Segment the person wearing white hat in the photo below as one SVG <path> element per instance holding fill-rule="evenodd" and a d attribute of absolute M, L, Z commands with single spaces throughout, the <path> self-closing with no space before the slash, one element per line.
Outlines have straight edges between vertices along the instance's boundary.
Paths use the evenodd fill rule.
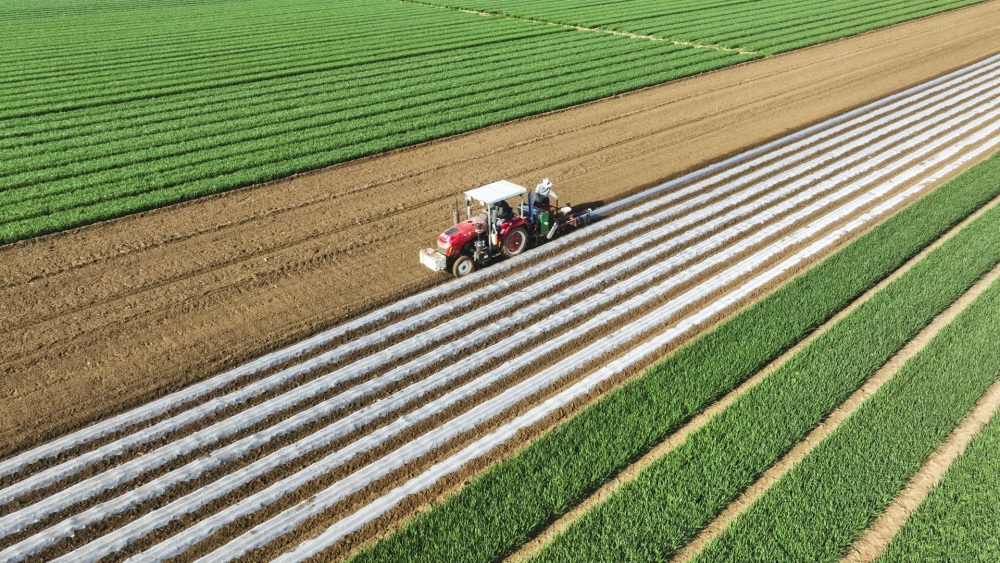
<path fill-rule="evenodd" d="M 553 200 L 558 201 L 558 196 L 552 189 L 553 184 L 547 177 L 535 187 L 536 201 L 540 204 L 550 205 L 550 198 Z"/>

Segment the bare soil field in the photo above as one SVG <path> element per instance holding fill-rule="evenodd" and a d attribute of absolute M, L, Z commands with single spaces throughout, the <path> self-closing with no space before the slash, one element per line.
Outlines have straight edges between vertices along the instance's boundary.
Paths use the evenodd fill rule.
<path fill-rule="evenodd" d="M 6 456 L 86 423 L 150 400 L 355 316 L 375 306 L 443 281 L 417 264 L 416 253 L 450 223 L 453 193 L 503 177 L 528 185 L 550 176 L 563 200 L 574 204 L 613 200 L 773 138 L 1000 52 L 1000 2 L 990 2 L 888 29 L 642 91 L 288 179 L 0 248 L 0 394 L 5 408 L 0 416 L 0 456 Z"/>

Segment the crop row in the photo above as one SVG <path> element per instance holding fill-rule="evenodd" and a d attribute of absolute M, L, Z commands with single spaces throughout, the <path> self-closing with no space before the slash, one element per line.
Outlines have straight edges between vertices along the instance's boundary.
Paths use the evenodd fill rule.
<path fill-rule="evenodd" d="M 91 57 L 108 43 L 120 48 L 145 47 L 144 52 L 111 52 L 112 61 L 126 61 L 158 52 L 159 48 L 176 49 L 181 43 L 196 44 L 207 40 L 224 42 L 241 37 L 250 37 L 256 42 L 298 28 L 300 36 L 322 36 L 322 26 L 327 23 L 355 19 L 358 11 L 377 17 L 395 9 L 385 3 L 351 7 L 341 3 L 338 13 L 348 18 L 326 20 L 331 14 L 326 3 L 302 1 L 287 4 L 281 11 L 275 11 L 272 2 L 240 2 L 240 9 L 235 11 L 223 0 L 214 6 L 201 9 L 187 8 L 179 13 L 172 9 L 160 14 L 145 7 L 129 5 L 117 10 L 91 14 L 79 14 L 61 18 L 45 17 L 45 21 L 62 25 L 44 27 L 11 37 L 11 44 L 26 54 L 41 60 L 46 56 L 66 54 L 76 57 Z M 110 37 L 105 35 L 112 28 L 120 33 Z M 315 21 L 322 25 L 316 27 L 302 24 Z M 90 43 L 95 37 L 102 40 L 98 46 Z M 250 26 L 246 25 L 246 20 L 261 20 Z M 124 29 L 121 24 L 131 24 Z"/>
<path fill-rule="evenodd" d="M 785 556 L 801 560 L 830 560 L 843 556 L 851 544 L 896 495 L 1000 374 L 1000 351 L 995 342 L 998 326 L 996 311 L 1000 309 L 1000 284 L 994 284 L 916 355 L 835 432 L 783 478 L 703 552 L 701 560 L 772 560 Z M 980 251 L 987 256 L 1000 254 L 1000 242 L 980 225 L 970 225 L 969 235 L 976 235 L 977 245 L 956 249 L 968 259 Z M 981 247 L 990 245 L 996 247 L 983 252 Z"/>
<path fill-rule="evenodd" d="M 358 68 L 398 58 L 409 58 L 446 52 L 459 48 L 472 48 L 491 44 L 494 36 L 509 32 L 512 27 L 530 36 L 539 32 L 538 26 L 499 21 L 491 26 L 484 22 L 476 22 L 452 28 L 448 34 L 440 37 L 433 33 L 423 34 L 418 26 L 413 31 L 414 40 L 393 42 L 380 48 L 368 49 L 352 49 L 354 55 L 342 58 L 330 56 L 330 49 L 317 48 L 297 58 L 258 61 L 254 57 L 236 56 L 223 66 L 197 69 L 182 78 L 134 75 L 127 72 L 94 85 L 69 83 L 65 88 L 26 98 L 20 96 L 20 90 L 12 90 L 0 99 L 4 104 L 0 118 L 27 117 L 44 115 L 57 111 L 65 111 L 152 98 L 168 94 L 189 93 L 225 86 L 247 84 L 262 80 L 296 77 L 303 74 L 335 70 L 343 68 Z M 363 45 L 377 39 L 375 35 L 357 41 Z M 210 50 L 213 45 L 207 44 L 202 47 Z M 347 51 L 341 45 L 337 51 Z"/>
<path fill-rule="evenodd" d="M 515 19 L 487 18 L 413 3 L 288 0 L 280 5 L 253 0 L 235 5 L 222 1 L 169 4 L 83 3 L 70 10 L 54 4 L 35 8 L 19 2 L 6 9 L 16 17 L 18 31 L 8 48 L 15 54 L 0 65 L 1 145 L 8 153 L 0 170 L 5 193 L 0 243 L 226 190 L 698 73 L 754 57 L 580 32 Z M 728 0 L 702 6 L 690 1 L 664 11 L 652 1 L 576 4 L 582 14 L 604 11 L 612 17 L 657 21 L 666 11 L 680 17 L 677 24 L 711 21 L 718 26 L 751 14 L 774 25 L 766 31 L 781 38 L 780 26 L 810 24 L 856 8 L 850 3 L 820 9 L 811 5 L 782 16 L 785 2 L 754 6 L 754 13 Z M 953 3 L 924 0 L 933 10 Z M 529 12 L 544 3 L 521 3 Z M 554 9 L 569 9 L 567 2 L 553 2 Z M 500 64 L 501 51 L 512 55 Z M 55 33 L 51 21 L 63 22 Z"/>
<path fill-rule="evenodd" d="M 1000 185 L 978 183 L 983 167 L 1000 168 L 1000 157 L 933 192 L 773 294 L 671 356 L 656 367 L 532 444 L 511 460 L 497 465 L 443 502 L 360 555 L 359 560 L 416 560 L 458 556 L 470 559 L 492 559 L 514 550 L 536 531 L 566 511 L 709 404 L 773 360 L 971 212 L 1000 193 Z M 735 454 L 736 448 L 747 449 L 749 444 L 735 440 L 733 432 L 747 432 L 746 420 L 732 413 L 757 405 L 756 421 L 772 420 L 784 393 L 796 389 L 809 401 L 826 400 L 795 426 L 777 418 L 784 444 L 763 455 L 775 459 L 809 427 L 808 422 L 827 410 L 878 362 L 877 358 L 860 357 L 853 382 L 840 380 L 840 388 L 810 398 L 813 381 L 795 383 L 794 363 L 770 377 L 749 396 L 689 441 L 682 450 L 668 456 L 614 499 L 588 515 L 546 553 L 551 557 L 566 554 L 610 557 L 600 548 L 621 547 L 631 551 L 637 545 L 626 543 L 625 533 L 641 533 L 629 517 L 641 514 L 652 537 L 648 545 L 660 556 L 675 550 L 770 463 L 759 453 Z M 954 264 L 947 260 L 947 251 L 937 251 L 934 260 L 894 282 L 895 289 L 870 302 L 855 319 L 878 321 L 866 312 L 911 298 L 896 292 L 929 276 L 934 284 L 952 283 L 951 292 L 928 297 L 912 307 L 911 333 L 977 277 L 984 260 Z M 692 463 L 694 454 L 743 463 L 740 479 L 703 459 Z M 811 347 L 841 345 L 851 324 L 841 323 Z M 888 333 L 877 351 L 884 357 L 898 347 Z M 936 262 L 957 271 L 941 282 Z M 646 496 L 633 513 L 631 503 L 639 498 L 628 491 L 641 489 Z M 773 392 L 761 406 L 757 401 L 769 390 Z M 720 436 L 722 447 L 705 436 Z M 837 378 L 823 382 L 837 388 Z M 618 539 L 600 542 L 617 532 Z M 600 521 L 611 526 L 602 532 Z"/>
<path fill-rule="evenodd" d="M 995 415 L 972 441 L 963 455 L 957 459 L 942 480 L 906 523 L 879 559 L 880 563 L 915 561 L 1000 561 L 1000 513 L 997 509 L 997 493 L 1000 489 L 1000 416 Z M 983 340 L 996 346 L 995 338 L 1000 327 L 995 326 Z M 995 324 L 996 304 L 992 314 Z M 968 365 L 976 365 L 973 357 Z"/>
<path fill-rule="evenodd" d="M 558 96 L 537 88 L 529 80 L 489 90 L 488 85 L 477 86 L 481 96 L 491 98 L 476 106 L 468 106 L 466 98 L 453 98 L 447 90 L 443 91 L 444 100 L 436 104 L 420 104 L 414 99 L 398 102 L 413 109 L 410 113 L 426 117 L 414 118 L 405 113 L 371 116 L 382 123 L 351 122 L 357 133 L 353 135 L 332 135 L 323 128 L 331 123 L 319 115 L 320 126 L 290 132 L 285 136 L 248 139 L 243 145 L 218 147 L 215 152 L 190 148 L 191 140 L 172 164 L 161 160 L 158 167 L 135 163 L 130 176 L 128 167 L 111 169 L 88 176 L 79 176 L 86 170 L 56 170 L 62 178 L 30 189 L 43 194 L 46 190 L 66 194 L 65 198 L 53 198 L 34 211 L 29 207 L 15 212 L 23 217 L 91 204 L 95 199 L 77 191 L 91 185 L 101 202 L 178 184 L 164 175 L 164 171 L 176 171 L 185 184 L 204 181 L 216 187 L 208 190 L 198 189 L 202 194 L 240 186 L 231 184 L 219 177 L 228 171 L 238 172 L 250 165 L 253 176 L 263 181 L 336 162 L 472 129 L 493 123 L 584 101 L 595 94 L 609 95 L 686 74 L 723 66 L 734 57 L 718 54 L 701 63 L 675 70 L 669 57 L 659 62 L 660 69 L 642 68 L 634 64 L 637 55 L 620 56 L 621 70 L 605 73 L 590 83 L 580 83 L 572 76 L 560 75 L 540 82 L 559 91 Z M 224 153 L 232 164 L 218 157 Z M 416 119 L 420 119 L 420 127 L 413 126 Z M 28 225 L 30 229 L 46 226 Z"/>
<path fill-rule="evenodd" d="M 221 112 L 244 113 L 261 102 L 306 101 L 317 95 L 365 85 L 369 88 L 387 87 L 386 83 L 374 79 L 399 76 L 403 81 L 416 72 L 439 73 L 453 66 L 466 69 L 480 55 L 488 59 L 494 51 L 489 45 L 467 49 L 456 49 L 421 57 L 417 60 L 397 59 L 372 68 L 356 68 L 341 76 L 342 69 L 306 73 L 294 78 L 264 81 L 256 84 L 215 88 L 207 92 L 183 93 L 156 98 L 155 103 L 137 101 L 119 104 L 112 110 L 98 107 L 76 110 L 65 115 L 41 121 L 24 118 L 10 120 L 10 127 L 0 133 L 1 146 L 19 147 L 23 145 L 42 144 L 106 131 L 108 124 L 127 130 L 137 127 L 186 119 L 197 119 L 203 112 L 215 117 Z M 531 35 L 492 36 L 493 40 L 514 59 L 541 48 L 550 47 L 563 40 L 548 33 L 539 32 Z M 337 89 L 329 85 L 339 76 Z M 565 42 L 562 48 L 571 47 L 574 42 Z"/>
<path fill-rule="evenodd" d="M 105 95 L 151 90 L 160 85 L 178 86 L 192 84 L 199 86 L 208 79 L 220 80 L 268 71 L 288 71 L 313 63 L 321 63 L 328 68 L 350 67 L 451 49 L 447 42 L 471 44 L 488 44 L 490 36 L 516 29 L 522 33 L 547 31 L 540 26 L 530 26 L 503 20 L 495 22 L 481 21 L 472 25 L 451 13 L 445 18 L 420 14 L 402 21 L 398 15 L 373 21 L 358 18 L 350 27 L 334 36 L 324 36 L 311 39 L 278 35 L 259 45 L 247 46 L 245 40 L 222 43 L 215 41 L 200 46 L 197 58 L 192 54 L 181 56 L 170 53 L 150 54 L 138 64 L 120 63 L 102 71 L 97 71 L 92 65 L 72 59 L 63 61 L 66 67 L 50 76 L 32 76 L 7 81 L 0 91 L 0 95 L 10 96 L 22 91 L 33 94 L 32 98 L 20 101 L 14 107 L 34 108 L 62 100 L 72 100 L 77 92 L 89 92 L 98 86 Z M 387 23 L 408 26 L 409 36 L 398 41 L 370 46 L 384 34 L 378 32 Z M 208 47 L 217 50 L 205 52 Z"/>
<path fill-rule="evenodd" d="M 495 0 L 431 0 L 431 3 L 458 9 L 473 9 L 515 17 L 535 19 L 626 32 L 735 48 L 753 49 L 772 54 L 826 40 L 829 35 L 842 37 L 956 7 L 972 4 L 977 0 L 936 1 L 926 0 L 919 2 L 897 0 L 875 4 L 858 0 L 844 0 L 833 2 L 774 0 L 750 3 L 732 0 L 705 4 L 695 2 L 671 3 L 669 7 L 651 0 L 582 6 L 568 0 L 544 3 L 533 0 L 512 3 Z"/>
<path fill-rule="evenodd" d="M 379 141 L 387 136 L 409 132 L 399 118 L 401 113 L 415 115 L 428 128 L 458 119 L 478 117 L 484 110 L 502 111 L 514 103 L 534 102 L 538 98 L 532 87 L 538 83 L 562 85 L 562 96 L 570 96 L 577 93 L 572 77 L 562 76 L 547 79 L 538 74 L 546 72 L 542 68 L 512 84 L 492 88 L 499 98 L 474 108 L 465 107 L 460 96 L 452 96 L 452 92 L 434 92 L 371 107 L 360 106 L 349 112 L 353 119 L 344 119 L 341 114 L 318 113 L 275 123 L 244 123 L 245 127 L 188 140 L 174 138 L 147 149 L 79 160 L 75 162 L 7 177 L 8 187 L 5 191 L 8 207 L 18 204 L 12 214 L 8 211 L 0 214 L 4 222 L 33 216 L 32 204 L 47 204 L 33 200 L 72 192 L 75 204 L 92 202 L 83 190 L 93 188 L 98 198 L 106 198 L 105 182 L 113 180 L 120 182 L 154 172 L 162 174 L 172 171 L 191 174 L 187 168 L 194 164 L 220 162 L 227 157 L 245 154 L 249 142 L 261 163 L 269 161 L 272 157 L 269 151 L 277 151 L 282 154 L 301 152 L 301 143 L 323 138 L 331 132 L 340 136 L 334 150 Z M 616 79 L 640 78 L 627 62 L 637 60 L 642 53 L 608 53 L 608 67 L 619 61 L 623 70 L 605 74 L 606 82 L 613 84 Z M 491 83 L 470 85 L 458 91 L 481 92 L 491 87 Z M 37 187 L 35 181 L 47 175 L 52 179 L 43 187 Z M 368 127 L 357 129 L 360 118 L 367 118 Z M 568 69 L 581 66 L 567 64 Z M 59 208 L 46 206 L 49 211 Z"/>
<path fill-rule="evenodd" d="M 523 53 L 511 53 L 508 60 L 523 61 L 522 74 L 504 82 L 488 64 L 504 61 L 503 47 L 482 51 L 476 61 L 468 60 L 462 65 L 437 65 L 419 72 L 401 72 L 393 85 L 383 82 L 371 83 L 376 77 L 347 82 L 335 89 L 320 87 L 312 92 L 291 92 L 295 97 L 273 101 L 259 113 L 248 112 L 246 108 L 227 108 L 221 113 L 205 111 L 201 114 L 141 128 L 143 135 L 129 142 L 127 148 L 130 153 L 154 152 L 170 154 L 173 144 L 180 144 L 193 137 L 200 143 L 211 142 L 209 146 L 230 145 L 234 140 L 212 141 L 211 136 L 226 135 L 256 138 L 254 129 L 264 124 L 281 127 L 290 132 L 303 129 L 305 119 L 320 118 L 329 124 L 328 133 L 338 135 L 379 124 L 370 121 L 394 122 L 392 113 L 404 111 L 416 118 L 431 111 L 430 106 L 472 95 L 481 95 L 488 87 L 503 95 L 537 85 L 545 87 L 555 82 L 574 85 L 568 76 L 549 76 L 548 71 L 552 64 L 561 64 L 570 72 L 584 68 L 589 64 L 603 64 L 614 70 L 628 67 L 630 62 L 648 55 L 652 49 L 599 37 L 576 36 L 568 42 L 553 36 L 532 45 L 533 49 Z M 88 160 L 88 168 L 101 170 L 100 157 L 108 158 L 124 148 L 113 132 L 106 131 L 88 135 L 78 134 L 68 139 L 14 148 L 10 150 L 12 160 L 0 167 L 0 177 L 8 176 L 8 188 L 33 184 L 31 177 L 22 177 L 28 172 L 83 160 Z M 671 63 L 679 65 L 699 64 L 718 57 L 717 53 L 691 53 L 688 57 L 671 59 Z M 445 90 L 433 86 L 439 80 L 454 84 L 453 88 Z M 49 148 L 60 151 L 75 150 L 65 154 L 45 154 Z M 132 156 L 137 161 L 151 160 L 142 156 Z M 573 62 L 584 57 L 584 62 Z"/>
<path fill-rule="evenodd" d="M 428 10 L 387 9 L 383 7 L 364 11 L 343 11 L 339 13 L 283 13 L 247 30 L 242 34 L 233 32 L 245 26 L 240 22 L 255 15 L 245 13 L 238 17 L 222 15 L 216 19 L 186 25 L 187 29 L 180 33 L 172 33 L 165 25 L 149 28 L 130 29 L 128 34 L 116 37 L 87 49 L 87 40 L 116 28 L 120 23 L 89 22 L 84 29 L 64 31 L 62 41 L 35 47 L 25 45 L 22 50 L 24 56 L 17 66 L 8 67 L 2 75 L 8 78 L 38 78 L 44 76 L 51 78 L 59 76 L 55 58 L 65 62 L 67 72 L 77 72 L 83 68 L 92 71 L 137 70 L 155 62 L 166 67 L 179 60 L 207 61 L 212 58 L 201 43 L 210 43 L 222 53 L 239 49 L 249 53 L 266 52 L 277 46 L 302 46 L 322 41 L 352 50 L 360 50 L 357 40 L 378 36 L 382 25 L 398 23 L 405 15 L 414 30 L 429 28 L 443 30 L 462 25 L 465 19 L 456 13 L 444 18 Z M 419 43 L 427 38 L 426 34 L 403 38 L 403 43 Z M 108 57 L 100 58 L 101 49 L 112 46 L 126 51 L 110 53 Z M 391 45 L 372 46 L 375 51 L 390 49 Z M 290 34 L 296 23 L 302 32 Z M 150 38 L 145 44 L 141 40 L 144 33 Z M 308 24 L 302 25 L 305 17 Z"/>

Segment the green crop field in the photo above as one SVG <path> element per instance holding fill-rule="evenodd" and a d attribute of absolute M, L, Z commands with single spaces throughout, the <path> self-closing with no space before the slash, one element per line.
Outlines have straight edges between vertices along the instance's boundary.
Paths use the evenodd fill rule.
<path fill-rule="evenodd" d="M 942 481 L 908 521 L 880 558 L 880 562 L 939 561 L 1000 561 L 1000 512 L 996 509 L 1000 501 L 1000 417 L 994 415 L 991 421 L 976 437 L 962 456 L 954 464 Z M 994 323 L 992 334 L 994 349 L 997 330 L 995 308 L 991 317 Z"/>
<path fill-rule="evenodd" d="M 977 0 L 894 1 L 879 3 L 852 1 L 674 2 L 633 1 L 583 4 L 555 1 L 431 3 L 389 0 L 0 0 L 0 194 L 0 244 L 182 201 L 648 86 L 969 4 Z M 498 11 L 510 16 L 485 17 L 462 10 Z"/>
<path fill-rule="evenodd" d="M 871 522 L 872 515 L 880 514 L 911 477 L 1000 374 L 1000 352 L 995 339 L 1000 323 L 995 312 L 1000 308 L 1000 284 L 994 284 L 893 377 L 847 421 L 788 474 L 702 554 L 702 561 L 738 561 L 775 559 L 788 556 L 802 560 L 829 560 L 839 558 Z M 966 241 L 962 249 L 973 253 L 978 245 Z M 983 243 L 992 244 L 988 237 Z"/>

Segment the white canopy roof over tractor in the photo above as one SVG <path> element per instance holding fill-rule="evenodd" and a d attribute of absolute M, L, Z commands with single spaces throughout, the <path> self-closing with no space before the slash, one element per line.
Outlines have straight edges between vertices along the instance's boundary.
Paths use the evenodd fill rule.
<path fill-rule="evenodd" d="M 513 183 L 506 180 L 500 180 L 465 192 L 464 193 L 467 199 L 471 199 L 479 202 L 484 205 L 488 205 L 514 197 L 521 196 L 527 192 L 527 188 Z"/>

